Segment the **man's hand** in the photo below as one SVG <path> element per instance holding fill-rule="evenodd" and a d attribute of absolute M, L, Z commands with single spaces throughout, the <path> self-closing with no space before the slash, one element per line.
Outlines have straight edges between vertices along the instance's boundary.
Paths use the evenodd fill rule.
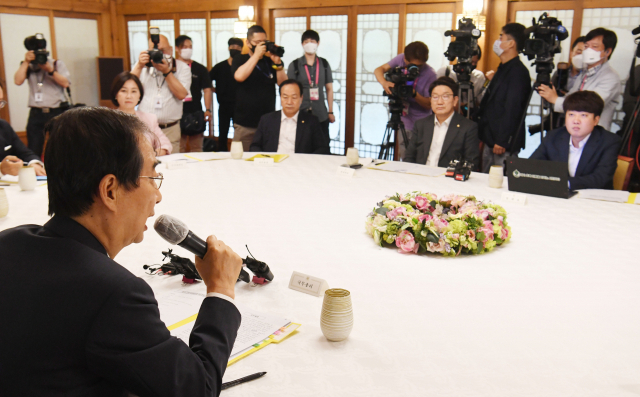
<path fill-rule="evenodd" d="M 217 292 L 235 299 L 235 285 L 242 268 L 242 259 L 232 250 L 221 241 L 217 240 L 215 236 L 212 235 L 207 238 L 207 252 L 203 260 L 196 256 L 195 261 L 196 267 L 204 282 L 207 287 L 207 293 Z"/>
<path fill-rule="evenodd" d="M 25 60 L 28 64 L 29 63 L 34 60 L 35 60 L 36 57 L 34 51 L 28 51 L 25 55 Z"/>
<path fill-rule="evenodd" d="M 152 61 L 152 64 L 155 69 L 163 74 L 166 74 L 170 72 L 172 67 L 169 64 L 166 60 L 167 59 L 163 59 L 162 63 L 157 63 Z"/>
<path fill-rule="evenodd" d="M 491 71 L 488 71 L 485 75 L 486 78 L 490 81 L 491 81 L 495 73 L 492 69 Z"/>
<path fill-rule="evenodd" d="M 550 87 L 546 85 L 542 84 L 538 87 L 538 91 L 539 95 L 550 103 L 554 105 L 558 98 L 558 96 L 557 92 L 554 86 Z"/>
<path fill-rule="evenodd" d="M 17 176 L 19 171 L 23 165 L 23 161 L 15 156 L 9 155 L 2 160 L 0 164 L 0 172 L 6 175 L 10 175 Z"/>
<path fill-rule="evenodd" d="M 393 83 L 388 81 L 384 81 L 384 82 L 380 84 L 383 86 L 384 90 L 388 95 L 392 95 L 390 88 L 394 87 L 396 85 Z"/>
<path fill-rule="evenodd" d="M 156 155 L 157 156 L 161 156 L 168 155 L 168 150 L 166 149 L 157 148 L 159 149 L 155 149 Z"/>
<path fill-rule="evenodd" d="M 138 63 L 142 66 L 145 66 L 150 61 L 150 57 L 147 50 L 145 50 L 140 53 L 140 54 Z"/>
<path fill-rule="evenodd" d="M 501 155 L 505 153 L 506 149 L 497 144 L 495 144 L 493 148 L 493 153 L 497 155 Z"/>
<path fill-rule="evenodd" d="M 46 62 L 45 64 L 41 65 L 41 68 L 47 72 L 47 73 L 51 73 L 55 70 L 53 64 L 54 63 Z"/>
<path fill-rule="evenodd" d="M 276 55 L 272 54 L 270 54 L 270 58 L 275 65 L 279 65 L 282 64 L 282 61 L 280 57 Z"/>
<path fill-rule="evenodd" d="M 335 115 L 333 114 L 329 114 L 328 116 L 330 123 L 334 123 L 336 119 L 335 120 Z"/>
<path fill-rule="evenodd" d="M 254 55 L 257 59 L 261 59 L 267 51 L 266 49 L 266 45 L 264 42 L 257 45 L 254 50 Z M 280 63 L 279 61 L 278 64 Z"/>
<path fill-rule="evenodd" d="M 37 163 L 33 163 L 33 167 L 37 176 L 45 176 L 47 175 L 45 170 L 41 165 Z"/>
<path fill-rule="evenodd" d="M 205 113 L 205 121 L 207 122 L 211 120 L 211 116 L 212 116 L 210 111 L 208 110 L 206 110 Z"/>

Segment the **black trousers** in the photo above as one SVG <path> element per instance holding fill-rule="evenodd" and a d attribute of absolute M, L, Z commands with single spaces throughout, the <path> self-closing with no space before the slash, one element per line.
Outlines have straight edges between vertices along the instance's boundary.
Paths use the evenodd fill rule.
<path fill-rule="evenodd" d="M 218 117 L 219 117 L 218 124 L 219 128 L 218 147 L 218 151 L 228 151 L 227 143 L 228 139 L 227 137 L 233 116 L 235 105 L 235 103 L 228 103 L 224 102 L 219 104 Z"/>
<path fill-rule="evenodd" d="M 321 122 L 320 123 L 322 129 L 324 133 L 328 136 L 330 136 L 329 134 L 329 130 L 330 120 L 327 118 L 325 121 Z"/>
<path fill-rule="evenodd" d="M 43 147 L 45 140 L 45 133 L 44 128 L 47 122 L 56 116 L 64 112 L 67 108 L 50 108 L 48 113 L 44 113 L 42 109 L 38 108 L 31 108 L 29 114 L 28 121 L 26 129 L 28 142 L 28 148 L 35 153 L 38 157 L 42 158 Z"/>

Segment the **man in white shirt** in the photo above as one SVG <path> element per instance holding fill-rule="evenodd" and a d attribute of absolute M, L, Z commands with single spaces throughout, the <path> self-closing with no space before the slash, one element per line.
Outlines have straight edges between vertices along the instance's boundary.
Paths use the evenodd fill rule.
<path fill-rule="evenodd" d="M 414 124 L 414 131 L 405 155 L 404 161 L 438 167 L 447 167 L 452 160 L 464 160 L 474 164 L 474 169 L 478 169 L 479 155 L 479 141 L 477 124 L 455 112 L 458 101 L 458 84 L 449 77 L 443 76 L 432 83 L 429 89 L 431 100 L 433 115 L 419 120 Z"/>
<path fill-rule="evenodd" d="M 605 104 L 598 124 L 610 132 L 614 113 L 619 102 L 622 89 L 620 78 L 618 74 L 608 62 L 617 44 L 617 37 L 614 31 L 603 28 L 596 28 L 588 33 L 585 37 L 585 48 L 580 59 L 574 57 L 574 61 L 582 62 L 582 70 L 577 76 L 573 85 L 569 90 L 569 94 L 579 91 L 593 91 L 599 95 Z M 563 112 L 563 103 L 566 97 L 558 97 L 555 87 L 549 87 L 542 84 L 538 90 L 540 95 L 550 103 L 554 104 L 554 111 Z"/>
<path fill-rule="evenodd" d="M 329 135 L 322 127 L 316 116 L 307 111 L 299 111 L 303 98 L 303 85 L 295 79 L 287 79 L 280 86 L 280 92 L 282 111 L 271 112 L 262 116 L 250 147 L 251 152 L 303 153 L 324 154 L 330 154 L 329 141 Z"/>
<path fill-rule="evenodd" d="M 134 66 L 131 72 L 139 78 L 144 88 L 145 93 L 138 110 L 156 115 L 161 129 L 171 142 L 172 146 L 172 153 L 179 153 L 181 133 L 180 128 L 180 122 L 183 112 L 183 99 L 188 96 L 192 78 L 191 70 L 187 64 L 173 58 L 173 49 L 164 35 L 159 35 L 160 39 L 158 49 L 162 51 L 164 56 L 162 63 L 152 62 L 147 51 L 141 52 L 138 62 Z M 149 44 L 150 49 L 154 48 L 153 44 L 150 39 Z M 152 66 L 147 66 L 150 62 Z"/>
<path fill-rule="evenodd" d="M 613 176 L 617 167 L 617 154 L 621 144 L 621 138 L 615 134 L 609 132 L 599 125 L 601 115 L 605 106 L 603 99 L 596 93 L 592 91 L 578 91 L 566 96 L 563 105 L 565 113 L 566 126 L 550 132 L 530 158 L 532 159 L 567 162 L 569 177 L 569 186 L 570 190 L 589 189 L 613 189 Z"/>

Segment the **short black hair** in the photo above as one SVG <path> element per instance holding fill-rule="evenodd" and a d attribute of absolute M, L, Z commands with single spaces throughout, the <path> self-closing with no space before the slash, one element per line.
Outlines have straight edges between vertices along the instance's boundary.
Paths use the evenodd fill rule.
<path fill-rule="evenodd" d="M 294 84 L 298 86 L 301 97 L 303 93 L 303 87 L 302 83 L 295 79 L 287 79 L 280 84 L 279 88 L 280 92 L 280 97 L 282 94 L 282 88 L 287 85 L 292 85 Z"/>
<path fill-rule="evenodd" d="M 516 43 L 516 48 L 518 53 L 522 52 L 524 48 L 525 43 L 527 36 L 525 33 L 526 29 L 524 25 L 517 23 L 509 23 L 502 28 L 503 32 L 511 37 Z"/>
<path fill-rule="evenodd" d="M 320 39 L 319 35 L 316 31 L 312 30 L 306 30 L 302 35 L 301 40 L 302 44 L 305 40 L 310 39 L 314 40 L 319 43 Z"/>
<path fill-rule="evenodd" d="M 482 56 L 482 51 L 480 47 L 481 46 L 477 46 L 476 50 L 473 51 L 472 56 L 478 56 L 478 60 L 480 60 Z"/>
<path fill-rule="evenodd" d="M 447 86 L 452 90 L 454 97 L 457 97 L 459 92 L 459 85 L 451 77 L 445 76 L 441 76 L 432 83 L 429 88 L 429 95 L 431 96 L 432 91 L 438 86 Z"/>
<path fill-rule="evenodd" d="M 608 59 L 610 59 L 617 44 L 617 37 L 616 33 L 612 31 L 605 28 L 600 27 L 590 31 L 585 37 L 585 43 L 599 36 L 603 36 L 602 40 L 605 50 L 610 49 L 612 50 L 610 55 L 609 55 Z"/>
<path fill-rule="evenodd" d="M 144 94 L 144 90 L 143 86 L 141 82 L 137 76 L 128 71 L 124 71 L 116 76 L 112 82 L 111 93 L 111 100 L 114 105 L 119 107 L 119 104 L 116 98 L 118 93 L 123 86 L 127 81 L 132 80 L 136 83 L 140 92 L 139 104 L 143 98 Z"/>
<path fill-rule="evenodd" d="M 571 50 L 573 50 L 579 42 L 580 43 L 585 43 L 585 36 L 581 36 L 577 38 L 576 38 L 572 44 Z"/>
<path fill-rule="evenodd" d="M 71 217 L 82 215 L 89 210 L 98 192 L 100 182 L 106 175 L 113 174 L 126 189 L 131 190 L 137 187 L 144 160 L 139 144 L 147 127 L 138 117 L 103 107 L 84 107 L 71 109 L 52 119 L 45 127 L 45 131 L 49 133 L 49 138 L 45 152 L 45 164 L 48 178 L 47 182 L 49 198 L 49 215 L 57 215 Z"/>
<path fill-rule="evenodd" d="M 262 33 L 266 34 L 266 32 L 263 27 L 262 27 L 258 25 L 254 25 L 250 27 L 247 32 L 247 38 L 250 39 L 251 39 L 252 36 L 257 33 Z"/>
<path fill-rule="evenodd" d="M 234 45 L 238 45 L 241 47 L 243 47 L 244 43 L 242 39 L 235 37 L 233 37 L 228 40 L 228 46 Z"/>
<path fill-rule="evenodd" d="M 183 45 L 186 40 L 193 41 L 191 38 L 191 37 L 184 35 L 179 35 L 175 40 L 175 44 L 176 48 L 177 48 Z"/>
<path fill-rule="evenodd" d="M 605 106 L 604 101 L 598 93 L 591 91 L 576 91 L 566 97 L 563 103 L 563 109 L 565 113 L 569 111 L 574 111 L 591 113 L 595 116 L 600 116 Z"/>
<path fill-rule="evenodd" d="M 407 61 L 414 60 L 420 60 L 426 62 L 429 56 L 429 51 L 428 46 L 424 43 L 420 41 L 416 41 L 407 45 L 404 49 L 404 56 Z"/>

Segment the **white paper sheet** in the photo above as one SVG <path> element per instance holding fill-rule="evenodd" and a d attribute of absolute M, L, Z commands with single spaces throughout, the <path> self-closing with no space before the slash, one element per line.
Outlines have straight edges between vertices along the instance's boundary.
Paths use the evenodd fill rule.
<path fill-rule="evenodd" d="M 231 156 L 229 152 L 220 153 L 214 152 L 191 152 L 189 153 L 184 153 L 185 157 L 191 157 L 203 161 L 220 160 L 231 159 Z"/>
<path fill-rule="evenodd" d="M 625 203 L 628 201 L 629 195 L 630 193 L 626 191 L 609 190 L 599 189 L 586 189 L 582 190 L 579 190 L 579 194 L 578 197 L 582 199 L 586 199 L 606 201 Z"/>
<path fill-rule="evenodd" d="M 385 171 L 403 173 L 421 175 L 434 177 L 441 176 L 445 174 L 445 169 L 441 168 L 404 162 L 387 162 L 377 165 L 371 165 L 368 169 L 373 169 Z"/>
<path fill-rule="evenodd" d="M 158 156 L 157 159 L 164 163 L 174 161 L 183 161 L 187 163 L 194 163 L 198 162 L 198 160 L 185 157 L 184 154 L 180 153 L 175 153 L 177 154 L 173 154 L 162 156 Z"/>

